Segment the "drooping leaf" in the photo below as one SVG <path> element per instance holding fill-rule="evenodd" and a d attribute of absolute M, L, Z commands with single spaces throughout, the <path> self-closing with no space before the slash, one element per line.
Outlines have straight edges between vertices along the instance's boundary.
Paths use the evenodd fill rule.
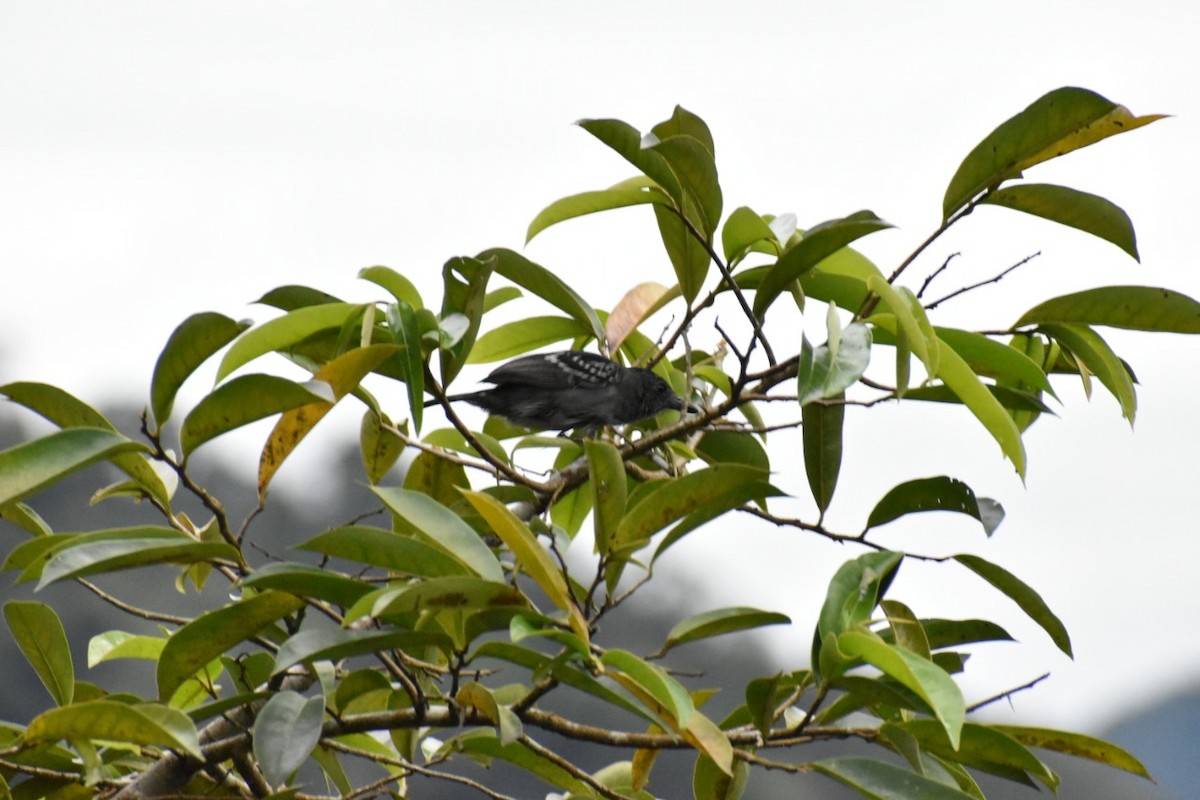
<path fill-rule="evenodd" d="M 892 488 L 873 508 L 868 519 L 866 528 L 873 528 L 887 523 L 907 514 L 939 510 L 958 512 L 974 517 L 983 524 L 986 534 L 990 536 L 1004 516 L 1001 508 L 999 515 L 992 513 L 985 514 L 973 490 L 964 482 L 945 476 L 908 481 Z M 992 507 L 987 507 L 989 512 L 995 511 Z"/>
<path fill-rule="evenodd" d="M 478 258 L 456 257 L 446 262 L 442 270 L 444 290 L 440 318 L 444 321 L 453 315 L 460 315 L 465 323 L 456 342 L 440 347 L 441 377 L 443 386 L 448 386 L 460 371 L 473 347 L 483 315 L 483 305 L 489 279 L 496 266 L 495 261 L 482 256 Z"/>
<path fill-rule="evenodd" d="M 659 140 L 648 148 L 664 158 L 679 181 L 683 194 L 683 212 L 700 234 L 711 244 L 713 234 L 720 220 L 723 202 L 715 161 L 710 147 L 689 133 L 674 133 L 666 136 L 664 131 L 654 131 Z"/>
<path fill-rule="evenodd" d="M 844 563 L 832 578 L 819 616 L 813 644 L 812 663 L 818 665 L 821 639 L 858 627 L 871 619 L 874 610 L 894 577 L 903 557 L 900 552 L 880 551 L 865 554 Z"/>
<path fill-rule="evenodd" d="M 401 355 L 403 366 L 403 376 L 406 385 L 413 430 L 419 434 L 423 416 L 425 387 L 425 365 L 421 337 L 421 328 L 415 307 L 400 301 L 385 308 L 385 314 L 395 343 L 403 347 Z"/>
<path fill-rule="evenodd" d="M 1152 780 L 1151 776 L 1139 760 L 1123 749 L 1113 744 L 1087 735 L 1037 727 L 996 724 L 990 727 L 1007 735 L 1027 746 L 1036 747 L 1091 760 Z"/>
<path fill-rule="evenodd" d="M 1105 198 L 1067 187 L 1045 184 L 1020 184 L 999 189 L 987 194 L 982 202 L 1017 210 L 1086 232 L 1112 243 L 1140 262 L 1136 244 L 1136 238 L 1132 222 L 1123 210 Z"/>
<path fill-rule="evenodd" d="M 199 669 L 234 646 L 255 636 L 260 630 L 303 606 L 304 602 L 295 596 L 281 592 L 268 591 L 227 606 L 204 613 L 179 629 L 169 638 L 157 666 L 157 681 L 160 699 L 168 699 L 181 684 Z"/>
<path fill-rule="evenodd" d="M 245 332 L 235 341 L 222 359 L 217 372 L 217 382 L 221 381 L 239 367 L 269 352 L 284 350 L 314 334 L 324 330 L 342 328 L 350 318 L 365 313 L 369 307 L 363 305 L 338 302 L 300 308 Z"/>
<path fill-rule="evenodd" d="M 363 417 L 360 427 L 360 450 L 368 482 L 375 486 L 396 463 L 404 451 L 405 445 L 404 440 L 393 430 L 394 426 L 390 418 L 369 407 Z"/>
<path fill-rule="evenodd" d="M 1169 289 L 1139 286 L 1111 286 L 1090 289 L 1054 298 L 1039 304 L 1022 315 L 1013 327 L 1046 323 L 1071 323 L 1114 327 L 1138 330 L 1180 333 L 1200 333 L 1200 304 L 1192 298 Z"/>
<path fill-rule="evenodd" d="M 577 121 L 578 125 L 616 152 L 665 191 L 677 204 L 681 204 L 683 199 L 683 191 L 678 179 L 663 155 L 646 146 L 646 142 L 639 131 L 623 121 L 612 119 L 585 119 Z"/>
<path fill-rule="evenodd" d="M 4 615 L 11 635 L 21 651 L 55 701 L 60 706 L 68 706 L 73 702 L 75 686 L 74 669 L 67 638 L 59 617 L 49 605 L 38 602 L 10 600 L 4 604 Z"/>
<path fill-rule="evenodd" d="M 1064 346 L 1109 390 L 1118 401 L 1124 417 L 1132 424 L 1136 415 L 1137 399 L 1133 379 L 1128 369 L 1103 338 L 1088 326 L 1075 324 L 1043 324 L 1038 329 Z"/>
<path fill-rule="evenodd" d="M 169 707 L 147 704 L 132 705 L 112 700 L 102 699 L 79 703 L 47 711 L 32 720 L 25 732 L 25 742 L 30 745 L 51 744 L 60 740 L 103 740 L 170 748 L 202 760 L 196 728 L 184 712 Z"/>
<path fill-rule="evenodd" d="M 659 651 L 660 655 L 679 645 L 707 638 L 761 627 L 769 625 L 790 624 L 791 619 L 784 614 L 747 607 L 729 607 L 701 613 L 689 617 L 676 624 L 668 634 L 663 646 Z"/>
<path fill-rule="evenodd" d="M 415 285 L 407 278 L 389 267 L 379 265 L 361 269 L 358 274 L 359 278 L 374 283 L 389 292 L 398 303 L 405 303 L 414 309 L 420 309 L 424 307 L 423 301 Z"/>
<path fill-rule="evenodd" d="M 653 209 L 662 243 L 674 270 L 679 290 L 685 301 L 690 304 L 698 295 L 707 276 L 711 261 L 711 255 L 705 243 L 696 237 L 676 211 L 657 205 Z"/>
<path fill-rule="evenodd" d="M 170 416 L 175 398 L 179 389 L 185 381 L 200 365 L 250 326 L 248 321 L 237 322 L 216 312 L 202 312 L 190 316 L 173 331 L 156 362 L 151 382 L 151 407 L 156 425 L 160 430 Z"/>
<path fill-rule="evenodd" d="M 585 440 L 584 447 L 590 475 L 589 483 L 592 499 L 595 551 L 600 554 L 609 552 L 612 540 L 626 511 L 627 497 L 627 484 L 623 462 L 617 449 L 610 443 L 599 440 Z"/>
<path fill-rule="evenodd" d="M 570 219 L 594 213 L 613 209 L 651 203 L 669 204 L 671 200 L 663 191 L 655 186 L 635 186 L 626 181 L 604 190 L 583 192 L 556 200 L 539 212 L 531 222 L 526 233 L 526 244 L 539 233 L 555 224 Z"/>
<path fill-rule="evenodd" d="M 833 402 L 812 402 L 802 407 L 802 442 L 805 471 L 812 494 L 822 515 L 829 506 L 836 487 L 841 465 L 845 406 L 840 402 L 845 396 L 839 394 L 829 399 Z"/>
<path fill-rule="evenodd" d="M 73 473 L 96 462 L 126 453 L 146 451 L 145 445 L 132 441 L 117 433 L 105 429 L 80 427 L 57 431 L 46 436 L 0 451 L 0 505 L 4 505 L 31 495 Z"/>
<path fill-rule="evenodd" d="M 1043 763 L 1020 742 L 994 726 L 969 723 L 964 725 L 958 746 L 952 748 L 943 729 L 931 719 L 913 719 L 902 723 L 904 728 L 916 738 L 925 751 L 973 768 L 1012 779 L 1035 777 L 1053 792 L 1059 787 L 1059 776 Z"/>
<path fill-rule="evenodd" d="M 1023 384 L 1054 395 L 1053 388 L 1041 366 L 1024 352 L 980 334 L 958 329 L 938 327 L 934 329 L 938 337 L 952 348 L 977 374 L 988 376 L 1008 385 Z"/>
<path fill-rule="evenodd" d="M 494 272 L 558 308 L 589 329 L 597 340 L 603 339 L 603 328 L 595 311 L 583 298 L 554 273 L 511 250 L 503 248 L 493 248 L 480 253 L 477 258 L 484 261 L 494 260 Z"/>
<path fill-rule="evenodd" d="M 995 188 L 1005 181 L 1017 177 L 1030 167 L 1117 134 L 1133 130 L 1161 118 L 1162 114 L 1134 117 L 1128 110 L 1091 91 L 1072 87 L 1065 87 L 1051 91 L 1002 124 L 986 137 L 967 155 L 948 185 L 943 204 L 943 219 L 947 220 L 982 192 Z"/>
<path fill-rule="evenodd" d="M 277 787 L 287 783 L 291 775 L 303 765 L 320 739 L 324 710 L 324 698 L 319 695 L 309 698 L 293 691 L 282 691 L 272 696 L 256 716 L 252 733 L 254 755 L 259 767 L 270 784 Z"/>
<path fill-rule="evenodd" d="M 1002 452 L 1007 456 L 1020 476 L 1024 477 L 1026 464 L 1024 448 L 1019 431 L 1010 415 L 966 363 L 948 344 L 938 339 L 940 347 L 939 367 L 936 375 L 953 391 L 980 421 L 1001 447 Z"/>
<path fill-rule="evenodd" d="M 250 374 L 240 376 L 223 384 L 202 399 L 185 417 L 180 433 L 181 445 L 185 457 L 202 444 L 216 437 L 250 423 L 309 403 L 333 401 L 333 393 L 326 384 L 315 382 L 300 384 L 281 377 L 265 374 Z"/>
<path fill-rule="evenodd" d="M 975 555 L 962 554 L 954 556 L 955 560 L 967 567 L 1010 598 L 1035 622 L 1044 629 L 1058 648 L 1068 656 L 1073 656 L 1069 635 L 1061 620 L 1052 612 L 1037 592 L 1010 572 L 999 566 Z"/>
<path fill-rule="evenodd" d="M 693 702 L 685 687 L 663 670 L 627 651 L 615 648 L 606 651 L 601 659 L 606 674 L 640 700 L 658 713 L 671 728 L 677 730 L 685 728 L 691 715 L 695 710 Z"/>

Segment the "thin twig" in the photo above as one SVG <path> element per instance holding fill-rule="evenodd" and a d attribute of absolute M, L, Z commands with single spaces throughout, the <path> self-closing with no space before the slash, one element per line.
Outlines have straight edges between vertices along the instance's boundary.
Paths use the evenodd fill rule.
<path fill-rule="evenodd" d="M 125 602 L 101 589 L 95 584 L 83 578 L 76 578 L 77 582 L 105 602 L 133 616 L 139 617 L 147 620 L 182 626 L 190 622 L 190 618 L 152 611 L 134 606 Z"/>
<path fill-rule="evenodd" d="M 930 275 L 926 277 L 916 295 L 918 299 L 923 298 L 925 292 L 931 283 L 936 277 L 947 269 L 951 261 L 955 258 L 961 256 L 961 252 L 954 252 L 947 257 L 940 267 L 934 270 Z"/>
<path fill-rule="evenodd" d="M 1049 677 L 1051 673 L 1045 673 L 1021 685 L 978 702 L 967 707 L 966 711 L 970 713 L 998 701 L 1008 698 L 1015 694 L 1032 688 L 1042 681 Z"/>
<path fill-rule="evenodd" d="M 1041 255 L 1040 250 L 1022 259 L 1016 263 L 1008 267 L 993 277 L 961 288 L 948 294 L 925 306 L 927 311 L 932 310 L 944 302 L 958 296 L 987 285 L 997 283 L 1010 273 Z"/>
<path fill-rule="evenodd" d="M 631 800 L 628 796 L 616 792 L 598 781 L 589 774 L 553 751 L 541 745 L 523 733 L 519 740 L 524 746 L 542 758 L 551 762 L 591 788 L 600 795 L 611 800 Z"/>

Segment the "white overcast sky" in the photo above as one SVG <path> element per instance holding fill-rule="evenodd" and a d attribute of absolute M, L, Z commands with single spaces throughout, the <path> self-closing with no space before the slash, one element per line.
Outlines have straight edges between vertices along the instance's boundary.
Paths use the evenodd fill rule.
<path fill-rule="evenodd" d="M 0 3 L 0 379 L 57 383 L 93 401 L 145 398 L 154 357 L 176 323 L 198 310 L 266 320 L 267 309 L 245 305 L 275 285 L 303 282 L 356 301 L 376 299 L 381 292 L 354 279 L 358 268 L 383 263 L 407 273 L 433 298 L 444 260 L 492 246 L 521 247 L 528 220 L 553 198 L 623 180 L 632 170 L 570 122 L 581 117 L 616 116 L 645 129 L 681 104 L 706 118 L 715 133 L 726 206 L 797 215 L 802 227 L 868 207 L 900 228 L 863 240 L 860 248 L 888 271 L 937 224 L 944 186 L 965 153 L 994 126 L 1052 88 L 1079 84 L 1144 113 L 1176 116 L 1032 171 L 1031 180 L 1064 183 L 1107 196 L 1128 210 L 1139 232 L 1140 266 L 1108 244 L 999 210 L 982 209 L 912 269 L 917 280 L 957 249 L 964 253 L 943 289 L 985 278 L 1036 250 L 1042 257 L 1008 278 L 994 296 L 946 305 L 950 325 L 1001 328 L 1041 298 L 1089 286 L 1124 283 L 1170 286 L 1200 298 L 1194 239 L 1200 171 L 1199 10 L 1189 2 L 634 2 L 610 3 L 12 2 Z M 924 616 L 993 615 L 1024 642 L 979 649 L 965 685 L 973 701 L 1050 671 L 1053 678 L 1014 702 L 1021 720 L 1093 728 L 1194 681 L 1200 646 L 1189 621 L 1197 599 L 1196 337 L 1119 335 L 1111 338 L 1141 379 L 1141 415 L 1133 433 L 1103 390 L 1089 403 L 1071 382 L 1060 383 L 1065 414 L 1038 422 L 1026 439 L 1031 463 L 1025 488 L 968 415 L 902 406 L 849 415 L 847 456 L 831 523 L 853 531 L 873 501 L 899 480 L 950 473 L 1003 502 L 1010 516 L 991 542 L 960 520 L 927 518 L 886 529 L 880 541 L 942 554 L 973 549 L 1038 586 L 1075 637 L 1076 662 L 1065 659 L 1012 607 L 953 570 L 906 565 L 892 593 Z M 828 576 L 856 550 L 733 522 L 695 535 L 691 558 L 664 559 L 662 573 L 691 573 L 671 590 L 702 607 L 741 603 L 786 611 L 798 628 L 769 636 L 782 666 L 802 663 Z M 552 228 L 524 250 L 606 309 L 639 280 L 671 278 L 646 209 L 633 209 Z M 775 482 L 802 499 L 808 496 L 800 465 L 780 458 Z M 303 458 L 278 480 L 303 487 Z M 698 329 L 693 343 L 711 347 L 714 333 Z M 11 424 L 17 411 L 0 408 L 0 424 Z"/>

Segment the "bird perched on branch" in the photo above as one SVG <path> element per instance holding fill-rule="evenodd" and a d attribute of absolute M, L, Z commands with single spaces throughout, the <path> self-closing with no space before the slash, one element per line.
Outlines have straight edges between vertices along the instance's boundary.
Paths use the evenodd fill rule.
<path fill-rule="evenodd" d="M 517 424 L 536 429 L 565 430 L 575 428 L 608 426 L 636 422 L 668 409 L 683 410 L 684 404 L 666 381 L 648 369 L 622 366 L 602 356 L 580 351 L 562 351 L 520 357 L 500 366 L 482 380 L 495 386 L 485 390 L 448 397 L 449 401 L 465 401 Z"/>

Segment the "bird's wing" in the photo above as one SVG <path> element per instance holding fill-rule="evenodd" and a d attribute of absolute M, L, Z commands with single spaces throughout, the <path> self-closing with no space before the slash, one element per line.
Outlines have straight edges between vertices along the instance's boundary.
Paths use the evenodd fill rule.
<path fill-rule="evenodd" d="M 621 367 L 607 358 L 594 354 L 578 351 L 562 351 L 556 353 L 531 355 L 515 359 L 502 365 L 488 375 L 484 380 L 497 385 L 523 385 L 536 388 L 555 389 L 592 385 L 608 385 L 614 382 Z"/>

